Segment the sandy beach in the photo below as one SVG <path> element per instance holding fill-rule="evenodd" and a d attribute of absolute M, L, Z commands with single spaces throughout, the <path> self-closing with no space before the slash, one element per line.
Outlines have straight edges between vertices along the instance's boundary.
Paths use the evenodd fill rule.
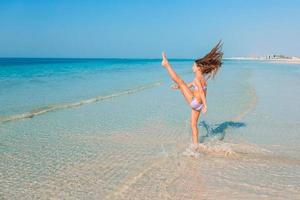
<path fill-rule="evenodd" d="M 298 42 L 300 33 L 300 0 L 202 1 L 197 0 L 149 1 L 117 1 L 43 0 L 2 0 L 0 4 L 0 118 L 0 200 L 189 200 L 300 200 L 300 51 Z"/>
<path fill-rule="evenodd" d="M 36 61 L 21 66 L 16 64 L 0 68 L 2 76 L 7 77 L 0 80 L 2 113 L 1 119 L 9 119 L 0 122 L 0 148 L 1 152 L 0 175 L 1 184 L 0 195 L 5 199 L 86 199 L 178 199 L 298 199 L 299 195 L 300 166 L 299 153 L 299 107 L 292 107 L 299 102 L 299 95 L 295 91 L 299 90 L 299 66 L 283 68 L 279 64 L 258 61 L 224 60 L 224 65 L 217 79 L 211 80 L 208 85 L 209 112 L 201 118 L 198 125 L 200 133 L 200 143 L 196 148 L 191 146 L 191 133 L 189 121 L 190 109 L 178 92 L 170 89 L 171 83 L 160 65 L 160 60 L 100 60 L 83 61 L 70 60 L 55 63 L 55 75 L 49 76 L 53 69 L 53 61 Z M 192 73 L 188 66 L 191 60 L 172 61 L 177 72 L 187 81 L 192 79 Z M 118 85 L 111 77 L 118 77 Z M 38 113 L 29 118 L 28 113 Z M 15 98 L 18 94 L 23 94 L 22 98 Z M 280 94 L 280 98 L 273 98 L 275 94 Z M 148 76 L 143 76 L 146 69 Z M 280 102 L 284 96 L 285 103 Z M 18 74 L 10 75 L 19 70 Z"/>

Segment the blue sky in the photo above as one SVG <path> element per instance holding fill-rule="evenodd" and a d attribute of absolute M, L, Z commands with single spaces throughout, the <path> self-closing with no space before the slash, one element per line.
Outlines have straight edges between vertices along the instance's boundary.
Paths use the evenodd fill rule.
<path fill-rule="evenodd" d="M 192 58 L 201 56 L 208 51 L 219 39 L 223 39 L 225 56 L 241 56 L 262 55 L 274 53 L 300 56 L 300 0 L 254 0 L 250 1 L 240 0 L 211 0 L 207 1 L 191 0 L 166 0 L 162 1 L 154 0 L 149 1 L 125 0 L 94 1 L 62 0 L 41 1 L 35 0 L 0 0 L 0 57 L 101 57 L 158 58 L 162 50 L 166 51 L 170 57 L 185 58 Z"/>

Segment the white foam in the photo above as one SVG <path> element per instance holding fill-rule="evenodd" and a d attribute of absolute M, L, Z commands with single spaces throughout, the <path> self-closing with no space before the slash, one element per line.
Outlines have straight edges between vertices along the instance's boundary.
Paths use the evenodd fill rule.
<path fill-rule="evenodd" d="M 44 107 L 38 108 L 28 112 L 7 116 L 0 116 L 0 122 L 7 122 L 19 120 L 28 118 L 32 118 L 38 115 L 53 111 L 64 109 L 78 107 L 86 104 L 95 103 L 99 101 L 101 101 L 125 95 L 134 93 L 157 86 L 161 84 L 160 82 L 156 82 L 154 83 L 126 90 L 108 95 L 104 96 L 99 96 L 92 98 L 83 100 L 76 102 L 67 103 L 51 105 Z"/>
<path fill-rule="evenodd" d="M 248 154 L 255 154 L 259 153 L 263 154 L 267 153 L 271 153 L 271 152 L 265 149 L 261 148 L 256 145 L 252 144 L 238 143 L 237 144 L 233 143 L 228 143 L 215 139 L 213 139 L 209 141 L 208 142 L 196 144 L 191 144 L 188 148 L 187 147 L 183 153 L 183 155 L 187 156 L 191 156 L 197 158 L 202 154 L 209 154 L 228 157 L 234 157 L 243 155 Z"/>

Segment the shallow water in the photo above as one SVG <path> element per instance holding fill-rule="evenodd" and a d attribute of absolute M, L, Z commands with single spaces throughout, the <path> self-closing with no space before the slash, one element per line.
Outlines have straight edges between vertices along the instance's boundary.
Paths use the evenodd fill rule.
<path fill-rule="evenodd" d="M 68 199 L 74 198 L 107 199 L 292 199 L 300 199 L 300 147 L 299 142 L 300 122 L 300 93 L 300 66 L 247 61 L 233 61 L 225 60 L 222 69 L 216 77 L 208 83 L 208 113 L 200 118 L 199 124 L 201 145 L 190 146 L 191 136 L 189 125 L 190 109 L 179 92 L 168 88 L 172 83 L 161 66 L 159 60 L 115 60 L 111 59 L 77 60 L 71 59 L 64 60 L 1 60 L 0 67 L 0 197 L 4 199 L 45 199 L 49 198 Z M 174 67 L 186 81 L 192 81 L 191 60 L 172 60 Z"/>

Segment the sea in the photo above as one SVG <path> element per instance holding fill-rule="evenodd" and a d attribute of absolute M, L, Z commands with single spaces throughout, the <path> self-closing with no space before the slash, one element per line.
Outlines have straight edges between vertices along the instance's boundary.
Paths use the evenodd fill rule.
<path fill-rule="evenodd" d="M 119 200 L 150 199 L 204 199 L 208 200 L 223 199 L 300 199 L 300 65 L 260 61 L 232 60 L 224 59 L 222 67 L 213 79 L 208 80 L 207 99 L 207 114 L 201 113 L 198 125 L 199 129 L 199 145 L 191 147 L 190 108 L 179 91 L 169 88 L 173 84 L 166 71 L 160 64 L 161 59 L 95 59 L 31 58 L 0 58 L 0 199 L 115 199 Z M 193 80 L 192 59 L 170 59 L 171 64 L 182 79 L 187 83 Z"/>

